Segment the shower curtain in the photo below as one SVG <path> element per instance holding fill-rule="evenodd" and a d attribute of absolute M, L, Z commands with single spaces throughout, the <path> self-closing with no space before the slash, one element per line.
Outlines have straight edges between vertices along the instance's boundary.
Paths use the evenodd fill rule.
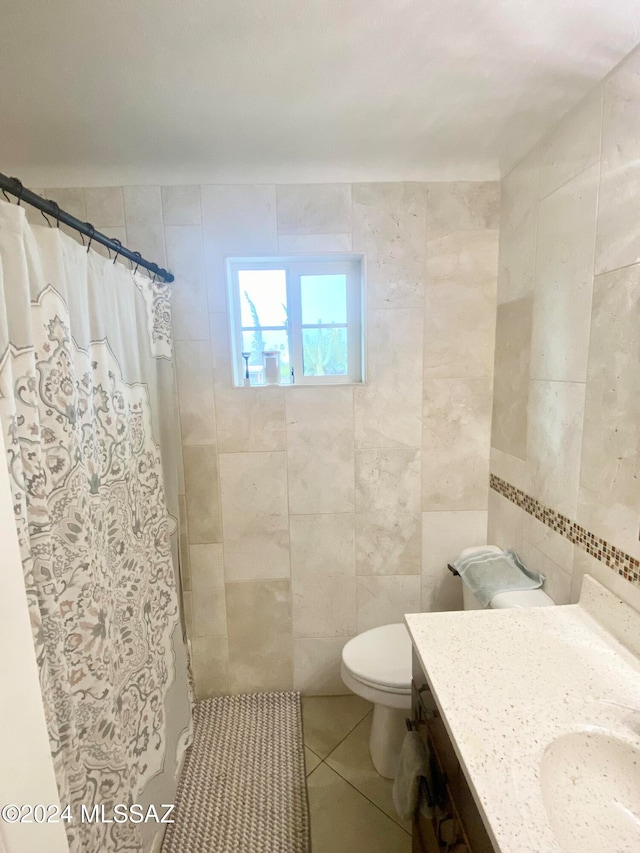
<path fill-rule="evenodd" d="M 175 440 L 169 287 L 87 250 L 56 228 L 29 226 L 23 208 L 0 201 L 0 413 L 44 707 L 61 805 L 70 807 L 66 827 L 71 853 L 146 850 L 156 826 L 128 822 L 107 824 L 116 804 L 173 802 L 175 768 L 188 737 L 190 722 L 186 659 L 180 626 L 176 586 L 177 445 Z"/>

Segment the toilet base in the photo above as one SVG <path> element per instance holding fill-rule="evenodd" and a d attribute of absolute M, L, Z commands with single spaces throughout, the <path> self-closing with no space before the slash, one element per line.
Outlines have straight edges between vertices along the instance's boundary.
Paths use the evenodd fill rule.
<path fill-rule="evenodd" d="M 372 761 L 377 772 L 383 777 L 389 779 L 394 779 L 396 775 L 402 743 L 407 730 L 405 721 L 407 716 L 407 710 L 387 707 L 375 703 L 369 745 Z"/>

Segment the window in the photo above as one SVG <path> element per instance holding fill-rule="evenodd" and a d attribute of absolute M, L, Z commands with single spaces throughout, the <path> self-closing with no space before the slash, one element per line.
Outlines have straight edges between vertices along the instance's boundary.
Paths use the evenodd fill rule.
<path fill-rule="evenodd" d="M 362 259 L 356 256 L 333 256 L 329 259 L 299 256 L 291 258 L 228 258 L 227 265 L 230 296 L 231 338 L 235 385 L 243 385 L 348 383 L 361 382 L 363 378 Z"/>

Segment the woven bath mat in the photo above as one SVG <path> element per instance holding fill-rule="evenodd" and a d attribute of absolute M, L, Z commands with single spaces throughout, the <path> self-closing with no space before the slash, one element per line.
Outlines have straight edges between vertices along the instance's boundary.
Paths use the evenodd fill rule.
<path fill-rule="evenodd" d="M 295 691 L 220 697 L 199 702 L 194 709 L 194 735 L 176 795 L 175 824 L 168 824 L 162 853 L 309 853 L 309 816 L 306 790 L 300 696 Z"/>

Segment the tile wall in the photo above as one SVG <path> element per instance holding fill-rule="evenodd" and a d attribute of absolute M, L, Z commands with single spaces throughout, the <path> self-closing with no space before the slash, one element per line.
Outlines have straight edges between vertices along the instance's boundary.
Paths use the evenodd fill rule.
<path fill-rule="evenodd" d="M 558 532 L 524 509 L 525 501 L 508 500 L 504 484 L 490 490 L 489 540 L 500 545 L 514 545 L 528 562 L 547 575 L 549 592 L 559 604 L 577 600 L 584 572 L 590 573 L 626 600 L 639 597 L 637 561 L 640 557 L 640 396 L 638 383 L 640 354 L 640 54 L 637 50 L 601 85 L 586 98 L 502 182 L 499 273 L 491 473 L 535 502 L 540 517 L 545 507 L 566 518 Z M 569 531 L 582 529 L 582 542 L 573 542 Z M 595 543 L 587 553 L 586 542 Z"/>
<path fill-rule="evenodd" d="M 94 188 L 43 191 L 64 208 L 175 272 L 173 316 L 184 469 L 181 504 L 184 596 L 197 692 L 200 698 L 226 692 L 295 688 L 307 693 L 345 692 L 338 674 L 341 646 L 358 632 L 401 618 L 405 612 L 456 607 L 461 603 L 460 588 L 445 566 L 460 548 L 486 541 L 498 247 L 499 186 L 494 183 L 275 185 Z M 224 255 L 344 252 L 363 253 L 367 271 L 367 382 L 364 386 L 234 389 L 231 384 Z"/>

